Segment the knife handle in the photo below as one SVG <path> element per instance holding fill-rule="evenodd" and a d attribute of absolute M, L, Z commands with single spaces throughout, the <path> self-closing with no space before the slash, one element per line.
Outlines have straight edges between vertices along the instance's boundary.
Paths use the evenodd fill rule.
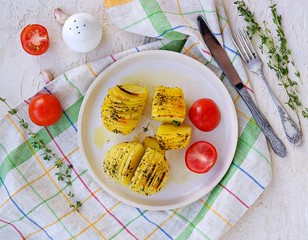
<path fill-rule="evenodd" d="M 286 155 L 286 148 L 284 144 L 278 137 L 269 123 L 256 105 L 246 89 L 243 85 L 244 84 L 237 84 L 241 86 L 236 86 L 236 88 L 239 94 L 248 107 L 254 118 L 259 127 L 270 143 L 271 146 L 273 150 L 277 155 L 281 157 L 285 157 Z"/>

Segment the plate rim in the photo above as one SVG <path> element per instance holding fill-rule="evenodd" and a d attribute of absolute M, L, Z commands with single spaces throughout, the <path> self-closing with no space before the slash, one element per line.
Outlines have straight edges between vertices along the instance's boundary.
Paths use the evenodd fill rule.
<path fill-rule="evenodd" d="M 180 53 L 167 50 L 144 50 L 146 51 L 136 52 L 123 57 L 110 65 L 101 72 L 90 85 L 85 94 L 79 111 L 78 118 L 77 129 L 78 144 L 82 158 L 91 176 L 100 187 L 114 198 L 133 207 L 137 207 L 142 209 L 151 210 L 158 210 L 156 211 L 173 209 L 186 206 L 189 204 L 191 204 L 204 196 L 213 190 L 216 185 L 220 182 L 229 169 L 235 155 L 238 139 L 238 125 L 238 119 L 234 103 L 232 98 L 227 88 L 226 87 L 214 72 L 205 65 L 198 61 L 186 55 Z M 221 85 L 224 90 L 227 94 L 227 98 L 232 102 L 232 112 L 235 119 L 235 129 L 236 129 L 234 138 L 236 138 L 237 140 L 233 145 L 231 149 L 232 155 L 226 165 L 224 171 L 221 171 L 217 180 L 212 182 L 208 188 L 211 189 L 206 193 L 202 194 L 202 196 L 192 201 L 190 199 L 186 199 L 178 203 L 171 204 L 165 205 L 158 205 L 140 204 L 125 198 L 119 195 L 114 192 L 107 186 L 101 181 L 92 169 L 92 167 L 87 159 L 84 148 L 82 142 L 82 133 L 81 128 L 83 120 L 83 114 L 87 101 L 96 85 L 100 83 L 101 80 L 106 73 L 124 62 L 128 61 L 137 57 L 143 57 L 142 56 L 151 55 L 161 55 L 162 58 L 168 55 L 172 57 L 180 57 L 185 58 L 193 64 L 198 65 L 206 70 L 211 77 L 216 78 L 217 83 Z"/>

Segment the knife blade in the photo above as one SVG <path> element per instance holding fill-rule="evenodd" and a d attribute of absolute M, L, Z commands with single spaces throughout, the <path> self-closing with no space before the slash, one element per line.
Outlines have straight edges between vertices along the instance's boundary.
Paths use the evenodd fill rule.
<path fill-rule="evenodd" d="M 211 52 L 212 56 L 224 73 L 229 81 L 234 87 L 245 103 L 252 114 L 256 122 L 265 136 L 269 142 L 273 150 L 278 156 L 282 157 L 286 157 L 286 148 L 283 142 L 279 138 L 269 123 L 260 110 L 256 105 L 253 100 L 249 94 L 236 70 L 232 64 L 227 54 L 216 38 L 211 31 L 205 20 L 201 15 L 197 18 L 199 30 L 205 43 Z"/>

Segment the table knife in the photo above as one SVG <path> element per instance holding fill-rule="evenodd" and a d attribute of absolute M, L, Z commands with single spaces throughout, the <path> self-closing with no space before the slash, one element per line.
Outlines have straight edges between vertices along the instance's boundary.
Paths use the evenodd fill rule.
<path fill-rule="evenodd" d="M 286 148 L 283 142 L 280 140 L 267 120 L 256 105 L 247 90 L 244 86 L 242 81 L 227 55 L 225 51 L 211 31 L 207 24 L 205 19 L 199 15 L 197 19 L 200 32 L 205 43 L 211 52 L 212 56 L 224 73 L 230 82 L 244 101 L 262 132 L 268 140 L 273 150 L 278 156 L 282 157 L 286 157 Z"/>

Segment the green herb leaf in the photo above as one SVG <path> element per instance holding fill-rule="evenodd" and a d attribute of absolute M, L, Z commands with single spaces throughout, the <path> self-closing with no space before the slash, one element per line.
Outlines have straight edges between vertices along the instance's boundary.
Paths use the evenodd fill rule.
<path fill-rule="evenodd" d="M 173 120 L 173 124 L 177 127 L 181 125 L 181 122 L 180 122 Z"/>
<path fill-rule="evenodd" d="M 16 109 L 12 109 L 8 111 L 9 114 L 14 115 L 18 112 L 17 111 Z"/>
<path fill-rule="evenodd" d="M 298 83 L 295 81 L 291 80 L 288 65 L 290 63 L 294 66 L 295 70 L 295 75 L 300 82 L 302 83 L 300 72 L 297 69 L 291 55 L 291 50 L 287 46 L 287 41 L 282 24 L 282 16 L 277 13 L 277 4 L 272 4 L 270 8 L 272 16 L 272 20 L 275 25 L 278 44 L 276 40 L 271 31 L 267 26 L 267 22 L 263 21 L 264 27 L 263 29 L 255 20 L 254 15 L 248 8 L 246 4 L 243 0 L 239 0 L 234 2 L 237 6 L 238 11 L 240 16 L 243 16 L 248 25 L 247 26 L 247 33 L 251 40 L 253 36 L 258 35 L 261 39 L 261 44 L 259 47 L 262 54 L 266 53 L 268 58 L 267 64 L 270 69 L 274 70 L 278 79 L 281 83 L 285 90 L 289 99 L 286 104 L 293 110 L 296 112 L 294 113 L 300 112 L 304 118 L 308 118 L 306 109 L 302 104 L 297 94 L 299 92 Z"/>
<path fill-rule="evenodd" d="M 41 138 L 29 128 L 29 124 L 17 114 L 17 110 L 12 108 L 6 101 L 7 100 L 1 97 L 0 96 L 0 101 L 4 103 L 9 109 L 8 113 L 12 115 L 15 115 L 19 121 L 20 126 L 25 130 L 26 130 L 30 137 L 31 135 L 31 139 L 30 143 L 34 149 L 42 151 L 41 155 L 44 160 L 49 161 L 52 159 L 56 160 L 55 161 L 55 167 L 56 165 L 58 171 L 54 174 L 57 176 L 58 181 L 64 181 L 68 187 L 69 191 L 67 195 L 72 201 L 75 201 L 74 198 L 75 194 L 72 192 L 71 185 L 72 187 L 71 175 L 70 173 L 73 166 L 69 164 L 69 165 L 63 163 L 59 157 L 48 147 L 47 146 Z M 82 205 L 83 204 L 79 201 L 74 202 L 76 203 L 69 206 L 72 207 L 77 211 L 79 211 L 79 210 Z"/>

